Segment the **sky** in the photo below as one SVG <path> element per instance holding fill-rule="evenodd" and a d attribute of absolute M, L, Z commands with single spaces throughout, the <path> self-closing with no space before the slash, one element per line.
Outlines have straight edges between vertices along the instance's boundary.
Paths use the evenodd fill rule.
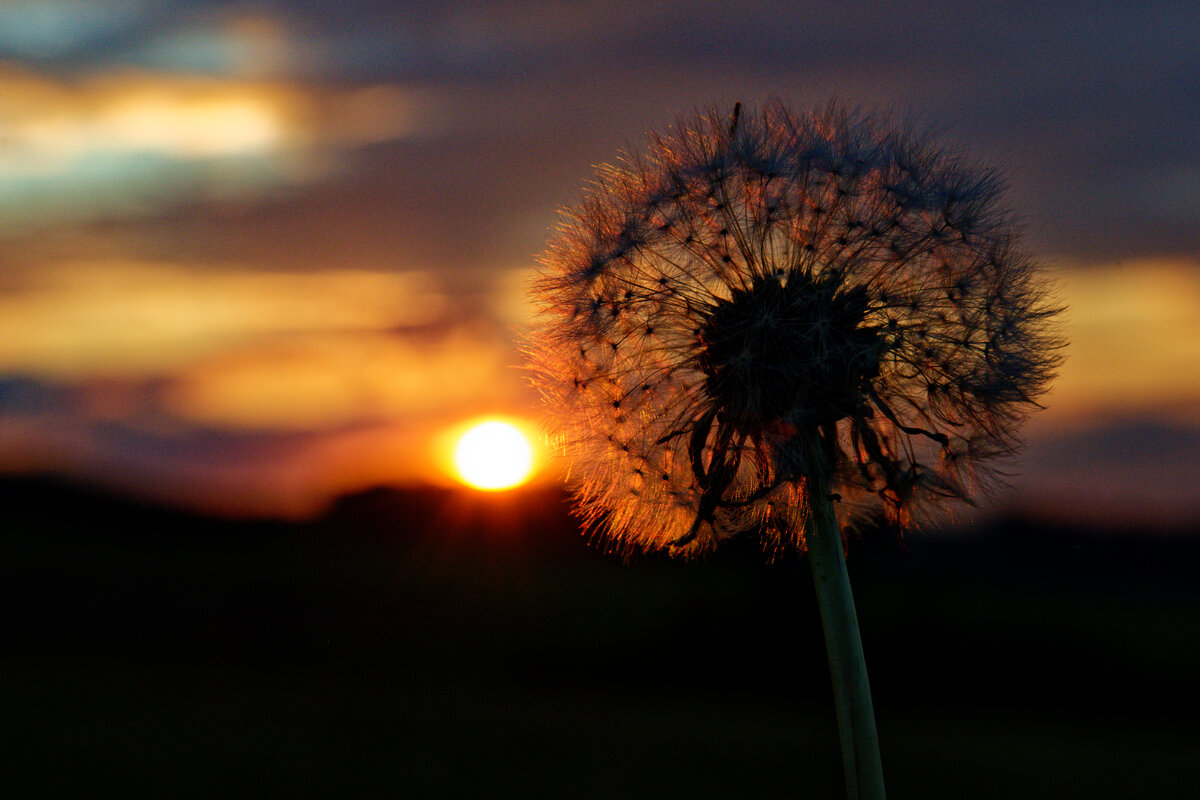
<path fill-rule="evenodd" d="M 0 471 L 55 473 L 141 497 L 224 514 L 301 516 L 319 512 L 335 495 L 375 485 L 446 481 L 448 437 L 473 418 L 500 414 L 536 430 L 538 410 L 515 344 L 528 315 L 522 281 L 555 228 L 559 209 L 576 201 L 594 168 L 695 108 L 780 98 L 798 109 L 837 101 L 936 132 L 940 143 L 1000 168 L 1029 246 L 1058 283 L 1071 342 L 1059 380 L 1027 428 L 1027 451 L 1009 466 L 1012 488 L 990 504 L 1073 521 L 1167 524 L 1200 516 L 1200 192 L 1200 9 L 1192 2 L 1164 3 L 470 2 L 466 3 L 19 1 L 0 4 Z"/>

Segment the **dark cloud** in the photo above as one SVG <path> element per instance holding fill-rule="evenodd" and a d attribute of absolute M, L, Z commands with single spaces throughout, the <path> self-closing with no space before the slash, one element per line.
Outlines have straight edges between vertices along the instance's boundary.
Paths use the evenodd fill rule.
<path fill-rule="evenodd" d="M 837 7 L 815 3 L 455 3 L 219 3 L 140 4 L 97 29 L 95 38 L 76 31 L 68 58 L 60 52 L 45 63 L 80 72 L 137 65 L 157 69 L 205 70 L 181 39 L 149 63 L 144 56 L 155 39 L 206 30 L 218 41 L 234 19 L 253 17 L 276 20 L 289 54 L 282 72 L 308 88 L 381 84 L 427 86 L 437 99 L 419 112 L 437 119 L 438 134 L 397 147 L 366 147 L 329 157 L 346 167 L 290 186 L 277 183 L 258 193 L 267 207 L 243 206 L 245 223 L 309 230 L 315 221 L 360 243 L 402 238 L 405 245 L 379 245 L 390 259 L 402 248 L 422 258 L 475 265 L 500 253 L 526 255 L 541 243 L 534 233 L 588 174 L 588 167 L 695 105 L 758 100 L 775 92 L 802 105 L 834 97 L 941 127 L 947 140 L 1001 165 L 1012 183 L 1012 196 L 1039 251 L 1088 258 L 1200 253 L 1194 221 L 1200 202 L 1188 188 L 1200 173 L 1200 141 L 1193 122 L 1200 117 L 1200 13 L 1194 4 L 883 3 Z M 215 204 L 237 230 L 239 207 L 219 197 Z M 121 210 L 135 219 L 155 212 L 144 205 Z M 170 189 L 186 201 L 189 183 L 179 178 Z M 32 53 L 9 49 L 9 56 L 37 65 Z M 175 213 L 191 219 L 197 210 L 186 203 Z"/>
<path fill-rule="evenodd" d="M 394 483 L 426 477 L 413 465 L 415 449 L 429 445 L 412 421 L 358 422 L 317 430 L 271 430 L 237 429 L 191 424 L 173 417 L 161 406 L 161 383 L 153 380 L 106 387 L 102 381 L 68 385 L 26 376 L 9 376 L 0 381 L 0 475 L 12 472 L 64 475 L 136 497 L 232 516 L 300 517 L 316 514 L 341 493 L 380 483 Z"/>
<path fill-rule="evenodd" d="M 0 375 L 0 418 L 35 415 L 54 410 L 62 410 L 76 405 L 75 392 L 66 386 L 37 379 L 31 376 L 18 374 Z"/>
<path fill-rule="evenodd" d="M 1194 523 L 1200 520 L 1200 482 L 1183 477 L 1194 473 L 1200 450 L 1200 425 L 1160 419 L 1120 417 L 1080 430 L 1050 435 L 1037 439 L 1014 466 L 1018 473 L 1012 483 L 1019 493 L 1010 500 L 1037 513 L 1113 526 L 1125 524 Z"/>

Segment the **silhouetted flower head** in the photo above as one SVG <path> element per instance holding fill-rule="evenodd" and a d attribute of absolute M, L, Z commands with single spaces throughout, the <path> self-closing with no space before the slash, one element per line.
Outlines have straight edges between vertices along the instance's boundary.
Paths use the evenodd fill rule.
<path fill-rule="evenodd" d="M 535 381 L 548 403 L 549 423 L 571 464 L 570 482 L 584 517 L 620 550 L 667 548 L 691 555 L 742 531 L 758 532 L 767 547 L 801 546 L 813 486 L 835 497 L 842 523 L 882 507 L 899 524 L 925 502 L 967 497 L 972 486 L 993 477 L 988 460 L 1013 451 L 1017 426 L 1046 387 L 1058 362 L 1054 315 L 1028 255 L 1017 246 L 1014 224 L 999 202 L 996 176 L 937 151 L 924 141 L 834 108 L 801 116 L 773 103 L 754 114 L 701 114 L 652 139 L 645 155 L 600 168 L 595 184 L 578 207 L 567 212 L 531 286 L 538 316 L 526 347 Z"/>

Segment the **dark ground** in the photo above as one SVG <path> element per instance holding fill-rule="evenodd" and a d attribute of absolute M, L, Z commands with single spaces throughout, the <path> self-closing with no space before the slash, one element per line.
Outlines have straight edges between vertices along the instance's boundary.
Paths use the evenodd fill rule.
<path fill-rule="evenodd" d="M 234 523 L 144 507 L 48 480 L 0 481 L 0 668 L 5 796 L 97 795 L 346 797 L 719 798 L 839 798 L 840 766 L 823 645 L 809 576 L 802 562 L 763 566 L 757 554 L 737 547 L 702 565 L 645 559 L 626 565 L 583 543 L 558 494 L 377 491 L 346 499 L 325 519 L 310 524 Z M 911 534 L 902 548 L 885 534 L 852 544 L 850 563 L 874 690 L 890 798 L 1196 798 L 1200 786 L 1200 532 L 1052 530 L 1011 519 L 971 533 Z"/>

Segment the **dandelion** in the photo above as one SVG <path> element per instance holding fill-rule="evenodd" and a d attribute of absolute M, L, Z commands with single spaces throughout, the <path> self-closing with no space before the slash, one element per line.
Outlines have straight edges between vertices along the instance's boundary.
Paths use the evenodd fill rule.
<path fill-rule="evenodd" d="M 995 458 L 1014 451 L 1018 426 L 1046 388 L 1058 362 L 1053 307 L 1003 205 L 996 176 L 937 150 L 925 141 L 834 107 L 800 116 L 772 102 L 756 113 L 702 113 L 651 139 L 646 153 L 600 169 L 590 193 L 564 220 L 531 287 L 539 315 L 526 345 L 536 384 L 547 401 L 549 423 L 571 465 L 570 482 L 583 519 L 618 551 L 661 550 L 684 556 L 699 555 L 740 534 L 758 536 L 767 552 L 808 551 L 821 600 L 852 796 L 883 796 L 870 704 L 855 618 L 844 568 L 840 530 L 882 510 L 901 530 L 921 511 L 950 498 L 965 500 L 996 479 Z M 839 690 L 839 671 L 853 673 Z"/>

